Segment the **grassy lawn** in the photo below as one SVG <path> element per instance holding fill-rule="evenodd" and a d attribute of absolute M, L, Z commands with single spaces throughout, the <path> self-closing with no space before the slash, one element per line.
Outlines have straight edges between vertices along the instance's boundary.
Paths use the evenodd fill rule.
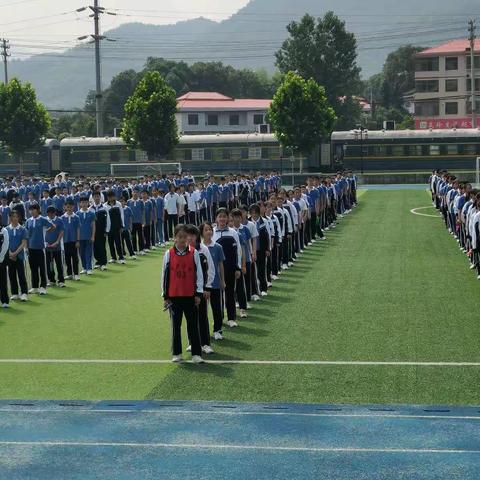
<path fill-rule="evenodd" d="M 405 191 L 369 191 L 363 194 L 360 206 L 328 235 L 328 241 L 315 244 L 274 286 L 270 295 L 254 306 L 249 318 L 236 330 L 228 331 L 224 341 L 215 345 L 217 359 L 274 360 L 320 360 L 480 362 L 478 307 L 479 285 L 453 240 L 445 231 L 439 218 L 415 216 L 409 210 L 430 204 L 426 191 Z M 178 399 L 340 403 L 399 403 L 480 404 L 480 367 L 468 367 L 265 365 L 228 365 L 76 364 L 5 364 L 0 364 L 0 398 L 63 399 Z M 49 289 L 49 295 L 0 312 L 0 358 L 61 359 L 170 359 L 170 322 L 163 312 L 160 291 L 161 251 L 124 266 L 115 266 L 62 290 Z"/>

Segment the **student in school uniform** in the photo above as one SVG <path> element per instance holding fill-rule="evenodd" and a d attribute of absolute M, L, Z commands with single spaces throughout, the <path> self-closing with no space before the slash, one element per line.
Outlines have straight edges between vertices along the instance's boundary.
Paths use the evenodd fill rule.
<path fill-rule="evenodd" d="M 9 224 L 10 208 L 8 204 L 8 202 L 7 197 L 5 192 L 0 191 L 0 221 L 3 226 L 7 226 Z"/>
<path fill-rule="evenodd" d="M 169 192 L 165 195 L 164 200 L 164 208 L 166 213 L 165 224 L 165 238 L 168 243 L 170 238 L 173 238 L 173 232 L 178 223 L 179 219 L 179 211 L 178 207 L 179 197 L 175 190 L 175 187 L 172 183 L 169 188 Z"/>
<path fill-rule="evenodd" d="M 213 318 L 213 337 L 215 341 L 223 340 L 223 315 L 222 296 L 225 289 L 224 270 L 224 264 L 225 258 L 222 246 L 213 241 L 213 225 L 209 222 L 203 222 L 200 227 L 200 233 L 203 240 L 203 245 L 208 248 L 212 259 L 215 271 L 215 275 L 210 290 L 210 302 Z"/>
<path fill-rule="evenodd" d="M 55 229 L 45 234 L 46 254 L 46 263 L 47 277 L 50 285 L 56 285 L 55 266 L 57 271 L 58 283 L 58 287 L 63 288 L 65 287 L 65 283 L 63 263 L 62 253 L 64 230 L 63 220 L 57 216 L 56 208 L 51 204 L 47 209 L 47 216 L 52 224 L 55 225 Z"/>
<path fill-rule="evenodd" d="M 163 193 L 156 189 L 153 189 L 153 199 L 155 203 L 155 212 L 156 216 L 155 231 L 155 240 L 154 244 L 160 247 L 165 247 L 164 226 L 165 205 L 164 202 Z"/>
<path fill-rule="evenodd" d="M 270 233 L 265 219 L 261 217 L 261 210 L 259 204 L 254 204 L 250 206 L 249 212 L 251 219 L 256 225 L 259 235 L 256 245 L 257 271 L 258 280 L 260 288 L 260 296 L 268 296 L 267 274 L 266 267 L 267 257 L 270 256 Z"/>
<path fill-rule="evenodd" d="M 131 236 L 133 214 L 131 210 L 128 206 L 125 198 L 121 195 L 120 200 L 123 209 L 124 227 L 121 234 L 122 240 L 122 248 L 124 257 L 126 256 L 126 252 L 128 252 L 131 259 L 136 260 L 137 258 L 134 251 Z"/>
<path fill-rule="evenodd" d="M 246 273 L 244 277 L 246 290 L 247 302 L 247 309 L 251 309 L 249 302 L 253 300 L 256 301 L 260 300 L 258 282 L 255 263 L 256 261 L 256 244 L 258 237 L 258 231 L 255 223 L 248 219 L 248 207 L 242 204 L 239 208 L 242 214 L 242 225 L 249 230 L 249 241 L 247 242 L 246 261 Z"/>
<path fill-rule="evenodd" d="M 25 227 L 20 225 L 18 212 L 14 211 L 10 213 L 10 224 L 6 227 L 9 237 L 9 247 L 8 272 L 12 297 L 11 300 L 20 300 L 24 302 L 28 300 L 28 288 L 25 270 L 25 251 L 27 248 L 27 232 Z"/>
<path fill-rule="evenodd" d="M 241 261 L 242 255 L 240 239 L 237 232 L 228 226 L 229 217 L 226 209 L 221 208 L 217 210 L 217 225 L 214 229 L 213 240 L 221 245 L 223 249 L 225 257 L 224 265 L 225 285 L 225 304 L 227 312 L 227 325 L 232 328 L 237 327 L 236 316 L 236 308 L 235 289 L 236 281 L 241 277 Z"/>
<path fill-rule="evenodd" d="M 165 252 L 163 263 L 162 285 L 165 308 L 169 310 L 172 324 L 172 359 L 174 363 L 182 362 L 182 351 L 181 328 L 183 316 L 186 318 L 188 335 L 190 341 L 193 363 L 203 363 L 198 318 L 198 310 L 203 294 L 203 276 L 199 253 L 188 245 L 187 233 L 185 225 L 176 225 L 174 233 L 174 246 Z"/>
<path fill-rule="evenodd" d="M 144 220 L 143 235 L 145 244 L 144 247 L 144 252 L 151 250 L 153 246 L 151 242 L 152 224 L 155 212 L 154 211 L 154 207 L 150 199 L 148 190 L 144 189 L 142 192 L 142 201 L 144 205 Z"/>
<path fill-rule="evenodd" d="M 9 306 L 8 284 L 7 279 L 7 272 L 9 245 L 9 236 L 8 232 L 6 228 L 0 225 L 0 301 L 3 308 L 8 308 Z"/>
<path fill-rule="evenodd" d="M 125 223 L 124 218 L 124 211 L 122 205 L 116 198 L 115 192 L 109 191 L 107 194 L 107 201 L 104 205 L 104 207 L 108 212 L 110 220 L 110 228 L 108 232 L 108 242 L 111 256 L 110 263 L 116 263 L 118 259 L 120 264 L 125 264 L 125 261 L 121 238 Z"/>
<path fill-rule="evenodd" d="M 246 290 L 245 277 L 247 274 L 247 259 L 250 255 L 249 249 L 250 239 L 251 241 L 250 231 L 247 226 L 242 224 L 243 216 L 241 210 L 237 209 L 233 209 L 231 213 L 232 224 L 231 226 L 238 234 L 242 249 L 241 274 L 236 283 L 236 296 L 240 312 L 240 318 L 247 318 L 247 295 Z"/>
<path fill-rule="evenodd" d="M 214 352 L 210 344 L 210 332 L 208 316 L 208 302 L 210 299 L 210 293 L 215 276 L 215 268 L 208 248 L 200 242 L 200 231 L 196 226 L 191 224 L 186 226 L 188 241 L 190 248 L 195 250 L 199 253 L 202 270 L 204 285 L 204 293 L 201 299 L 200 305 L 198 307 L 198 314 L 200 338 L 202 347 L 202 352 L 206 354 L 212 354 Z M 186 349 L 191 352 L 191 345 Z"/>
<path fill-rule="evenodd" d="M 67 274 L 66 279 L 78 281 L 80 280 L 79 272 L 78 251 L 80 244 L 80 219 L 74 212 L 74 202 L 70 200 L 65 203 L 65 214 L 61 216 L 64 226 L 64 251 Z"/>
<path fill-rule="evenodd" d="M 89 201 L 87 197 L 81 197 L 80 202 L 80 210 L 75 214 L 79 217 L 80 239 L 80 256 L 83 269 L 80 273 L 89 275 L 93 275 L 93 263 L 92 259 L 93 255 L 93 246 L 95 238 L 95 212 L 89 208 Z"/>
<path fill-rule="evenodd" d="M 143 232 L 143 226 L 145 225 L 144 212 L 144 205 L 143 201 L 139 197 L 139 188 L 135 187 L 132 191 L 132 198 L 128 200 L 127 204 L 131 209 L 133 214 L 132 233 L 132 241 L 135 253 L 141 255 L 145 255 L 144 251 L 145 247 Z"/>
<path fill-rule="evenodd" d="M 43 196 L 40 201 L 40 205 L 41 213 L 42 216 L 47 216 L 47 208 L 53 205 L 53 199 L 50 197 L 48 189 L 44 189 L 43 192 Z"/>
<path fill-rule="evenodd" d="M 101 202 L 101 192 L 97 191 L 93 193 L 92 198 L 93 202 L 90 208 L 95 214 L 95 233 L 93 247 L 93 253 L 95 261 L 94 269 L 98 268 L 103 271 L 107 269 L 107 257 L 106 242 L 110 228 L 110 216 L 107 210 Z"/>
<path fill-rule="evenodd" d="M 31 217 L 26 222 L 26 227 L 28 234 L 28 257 L 31 275 L 32 287 L 28 293 L 38 293 L 44 296 L 47 292 L 46 262 L 45 257 L 45 234 L 57 228 L 46 217 L 40 216 L 40 206 L 36 203 L 30 206 Z"/>

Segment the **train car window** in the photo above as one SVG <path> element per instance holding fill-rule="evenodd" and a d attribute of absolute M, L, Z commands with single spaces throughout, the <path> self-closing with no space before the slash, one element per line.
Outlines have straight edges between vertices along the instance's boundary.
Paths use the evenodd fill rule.
<path fill-rule="evenodd" d="M 395 156 L 404 156 L 405 154 L 405 150 L 403 145 L 396 145 L 392 146 L 392 155 Z"/>
<path fill-rule="evenodd" d="M 445 147 L 447 147 L 447 154 L 450 155 L 457 155 L 458 153 L 458 145 L 456 144 L 449 144 Z"/>
<path fill-rule="evenodd" d="M 261 150 L 261 158 L 264 159 L 268 159 L 269 157 L 269 148 L 267 147 L 262 147 Z"/>
<path fill-rule="evenodd" d="M 392 156 L 392 146 L 386 146 L 386 155 L 390 156 L 391 154 Z"/>
<path fill-rule="evenodd" d="M 475 144 L 465 144 L 463 148 L 465 154 L 476 154 L 477 152 L 477 145 Z"/>
<path fill-rule="evenodd" d="M 192 160 L 192 150 L 190 149 L 185 149 L 184 152 L 184 159 L 185 161 L 189 161 Z"/>
<path fill-rule="evenodd" d="M 211 149 L 205 149 L 204 152 L 204 160 L 209 160 L 209 161 L 213 160 L 213 156 L 212 151 Z"/>
<path fill-rule="evenodd" d="M 250 147 L 248 151 L 248 158 L 253 160 L 257 160 L 261 158 L 262 154 L 261 148 L 257 147 Z"/>
<path fill-rule="evenodd" d="M 386 155 L 387 151 L 386 146 L 381 145 L 377 145 L 372 148 L 374 148 L 374 152 L 372 153 L 376 156 L 380 156 L 381 157 Z"/>
<path fill-rule="evenodd" d="M 225 160 L 230 160 L 231 156 L 231 151 L 228 149 L 223 149 L 222 154 L 222 159 Z"/>
<path fill-rule="evenodd" d="M 195 161 L 203 161 L 204 159 L 204 149 L 203 149 L 195 148 L 197 149 L 192 149 L 192 160 Z"/>
<path fill-rule="evenodd" d="M 430 145 L 429 155 L 433 155 L 437 156 L 440 155 L 440 146 L 438 145 Z"/>
<path fill-rule="evenodd" d="M 421 145 L 410 145 L 409 148 L 409 154 L 412 156 L 422 156 L 423 154 L 423 146 Z"/>
<path fill-rule="evenodd" d="M 248 159 L 249 157 L 249 150 L 247 149 L 241 149 L 241 158 L 244 159 Z"/>

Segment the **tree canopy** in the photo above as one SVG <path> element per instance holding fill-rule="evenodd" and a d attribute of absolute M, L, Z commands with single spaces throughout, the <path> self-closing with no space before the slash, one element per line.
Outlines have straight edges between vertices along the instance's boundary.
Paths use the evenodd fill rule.
<path fill-rule="evenodd" d="M 30 83 L 22 83 L 14 77 L 9 83 L 0 85 L 0 142 L 6 146 L 9 152 L 20 157 L 28 150 L 43 145 L 47 133 L 50 127 L 50 118 L 48 113 L 45 108 L 37 99 L 35 91 Z"/>
<path fill-rule="evenodd" d="M 306 80 L 294 72 L 288 72 L 274 96 L 273 101 L 268 113 L 269 121 L 275 129 L 276 136 L 283 147 L 294 154 L 299 153 L 307 155 L 324 139 L 328 137 L 332 130 L 336 119 L 335 113 L 328 101 L 324 87 L 319 85 L 314 79 Z"/>
<path fill-rule="evenodd" d="M 178 142 L 178 129 L 175 115 L 177 111 L 176 91 L 169 86 L 159 72 L 153 71 L 145 74 L 137 86 L 132 96 L 129 97 L 125 105 L 125 113 L 122 136 L 126 143 L 134 148 L 140 148 L 148 153 L 149 159 L 166 156 L 175 146 Z"/>
<path fill-rule="evenodd" d="M 357 44 L 354 34 L 347 31 L 345 25 L 333 12 L 328 11 L 323 18 L 316 19 L 310 15 L 306 15 L 298 22 L 294 21 L 288 25 L 287 30 L 290 36 L 284 42 L 280 50 L 276 53 L 277 65 L 281 72 L 295 71 L 305 78 L 313 78 L 316 82 L 324 87 L 329 103 L 334 107 L 336 111 L 340 111 L 345 97 L 350 97 L 359 93 L 361 89 L 360 69 L 357 65 Z M 350 118 L 346 118 L 351 123 L 356 123 Z"/>

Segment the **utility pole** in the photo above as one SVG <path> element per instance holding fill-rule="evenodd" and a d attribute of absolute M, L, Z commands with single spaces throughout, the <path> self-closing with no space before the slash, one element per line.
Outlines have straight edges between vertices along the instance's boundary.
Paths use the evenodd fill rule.
<path fill-rule="evenodd" d="M 3 57 L 4 69 L 4 81 L 6 85 L 8 82 L 8 67 L 7 60 L 10 55 L 9 51 L 10 49 L 9 43 L 7 39 L 2 39 L 1 42 L 0 46 L 1 52 L 1 56 Z"/>
<path fill-rule="evenodd" d="M 93 11 L 94 25 L 95 58 L 96 80 L 96 115 L 97 133 L 97 137 L 103 137 L 104 133 L 103 124 L 103 98 L 101 78 L 100 40 L 101 42 L 100 31 L 100 26 L 99 17 L 103 10 L 99 6 L 99 0 L 94 0 L 94 6 L 89 8 Z"/>
<path fill-rule="evenodd" d="M 472 18 L 469 22 L 469 28 L 470 54 L 471 70 L 470 74 L 471 78 L 471 104 L 472 124 L 472 128 L 477 128 L 476 117 L 477 117 L 476 113 L 475 74 L 475 50 L 476 28 L 475 22 Z"/>

